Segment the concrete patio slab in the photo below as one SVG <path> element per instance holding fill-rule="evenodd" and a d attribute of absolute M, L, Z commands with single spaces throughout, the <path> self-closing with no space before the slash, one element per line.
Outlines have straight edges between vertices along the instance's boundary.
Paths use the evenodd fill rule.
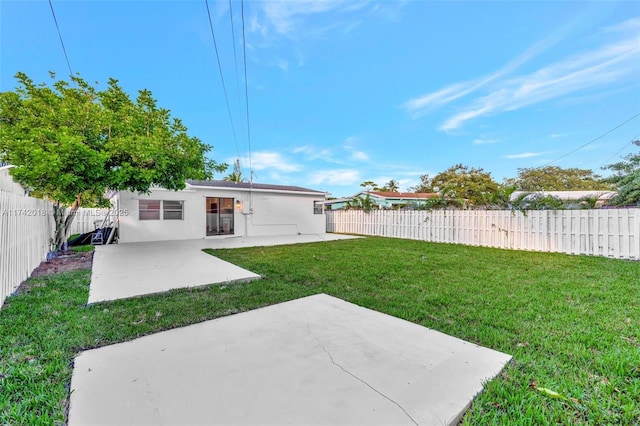
<path fill-rule="evenodd" d="M 455 424 L 483 386 L 483 382 L 496 376 L 511 357 L 378 312 L 363 308 L 327 295 L 321 294 L 139 338 L 132 341 L 83 352 L 76 357 L 71 387 L 69 425 L 430 425 Z"/>
<path fill-rule="evenodd" d="M 269 246 L 308 243 L 333 241 L 360 238 L 364 237 L 341 234 L 324 233 L 326 234 L 309 234 L 293 235 L 250 237 L 236 236 L 218 239 L 194 240 L 204 248 L 237 248 L 246 247 Z"/>
<path fill-rule="evenodd" d="M 215 283 L 246 281 L 260 279 L 258 275 L 203 252 L 198 248 L 182 242 L 156 242 L 112 245 L 97 247 L 94 256 L 88 303 L 126 298 L 162 292 L 177 288 L 194 287 Z"/>
<path fill-rule="evenodd" d="M 208 239 L 121 244 L 96 247 L 94 256 L 88 304 L 93 303 L 158 293 L 178 288 L 195 287 L 211 284 L 248 281 L 258 279 L 259 275 L 202 252 L 203 248 L 230 248 L 277 245 L 327 241 L 341 239 L 356 238 L 351 236 L 336 234 L 319 234 L 317 235 L 305 235 L 258 237 L 231 237 L 216 239 Z"/>

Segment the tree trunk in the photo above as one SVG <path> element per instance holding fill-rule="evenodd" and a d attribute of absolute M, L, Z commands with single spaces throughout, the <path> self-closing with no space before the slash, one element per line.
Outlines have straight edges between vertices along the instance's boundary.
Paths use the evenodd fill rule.
<path fill-rule="evenodd" d="M 54 242 L 55 250 L 59 252 L 67 250 L 67 244 L 68 232 L 72 223 L 75 218 L 78 209 L 81 203 L 81 197 L 79 194 L 71 207 L 66 217 L 65 216 L 66 208 L 58 202 L 53 206 L 54 211 L 55 231 Z"/>

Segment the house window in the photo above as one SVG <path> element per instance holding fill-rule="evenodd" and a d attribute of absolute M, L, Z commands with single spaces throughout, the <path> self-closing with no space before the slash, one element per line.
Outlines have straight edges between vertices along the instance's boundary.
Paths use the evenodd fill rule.
<path fill-rule="evenodd" d="M 139 208 L 139 220 L 160 220 L 160 214 L 161 200 L 138 200 Z"/>
<path fill-rule="evenodd" d="M 165 200 L 163 202 L 163 220 L 183 220 L 183 201 Z"/>
<path fill-rule="evenodd" d="M 314 201 L 314 214 L 323 214 L 323 201 Z"/>
<path fill-rule="evenodd" d="M 139 208 L 139 220 L 161 220 L 161 210 L 162 212 L 162 219 L 167 220 L 183 220 L 183 201 L 165 200 L 138 200 Z"/>

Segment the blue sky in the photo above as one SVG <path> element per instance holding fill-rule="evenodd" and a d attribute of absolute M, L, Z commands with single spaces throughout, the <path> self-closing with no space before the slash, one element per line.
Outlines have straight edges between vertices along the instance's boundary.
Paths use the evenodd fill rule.
<path fill-rule="evenodd" d="M 110 76 L 116 78 L 131 95 L 144 88 L 151 90 L 159 103 L 185 122 L 191 134 L 214 146 L 211 157 L 230 164 L 239 156 L 246 176 L 252 166 L 255 182 L 297 185 L 330 192 L 335 197 L 355 194 L 363 181 L 371 180 L 381 185 L 395 178 L 403 190 L 418 183 L 421 174 L 433 175 L 457 163 L 489 170 L 497 181 L 517 175 L 517 168 L 551 165 L 586 168 L 606 174 L 599 168 L 634 150 L 630 141 L 640 136 L 640 104 L 640 2 L 522 1 L 295 1 L 245 1 L 244 6 L 250 144 L 246 120 L 241 8 L 239 0 L 226 0 L 209 2 L 231 114 L 227 110 L 204 1 L 52 1 L 73 72 L 103 87 Z M 24 71 L 37 82 L 49 82 L 48 70 L 66 78 L 68 71 L 48 1 L 4 1 L 0 1 L 0 92 L 15 89 L 14 73 Z M 632 120 L 591 143 L 628 119 Z"/>

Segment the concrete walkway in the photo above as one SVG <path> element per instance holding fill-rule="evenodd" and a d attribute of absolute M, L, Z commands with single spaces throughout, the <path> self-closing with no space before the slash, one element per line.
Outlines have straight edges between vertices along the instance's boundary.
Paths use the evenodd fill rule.
<path fill-rule="evenodd" d="M 337 234 L 323 234 L 319 235 L 305 235 L 258 237 L 230 237 L 226 238 L 120 244 L 97 247 L 94 256 L 88 304 L 163 292 L 176 288 L 195 287 L 216 283 L 242 282 L 259 279 L 259 275 L 202 252 L 203 248 L 233 248 L 255 246 L 264 246 L 327 241 L 355 237 Z"/>
<path fill-rule="evenodd" d="M 364 308 L 321 294 L 143 337 L 132 341 L 83 352 L 76 357 L 71 387 L 69 425 L 433 425 L 455 424 L 486 381 L 497 375 L 511 357 L 505 354 L 477 346 L 406 321 Z"/>

